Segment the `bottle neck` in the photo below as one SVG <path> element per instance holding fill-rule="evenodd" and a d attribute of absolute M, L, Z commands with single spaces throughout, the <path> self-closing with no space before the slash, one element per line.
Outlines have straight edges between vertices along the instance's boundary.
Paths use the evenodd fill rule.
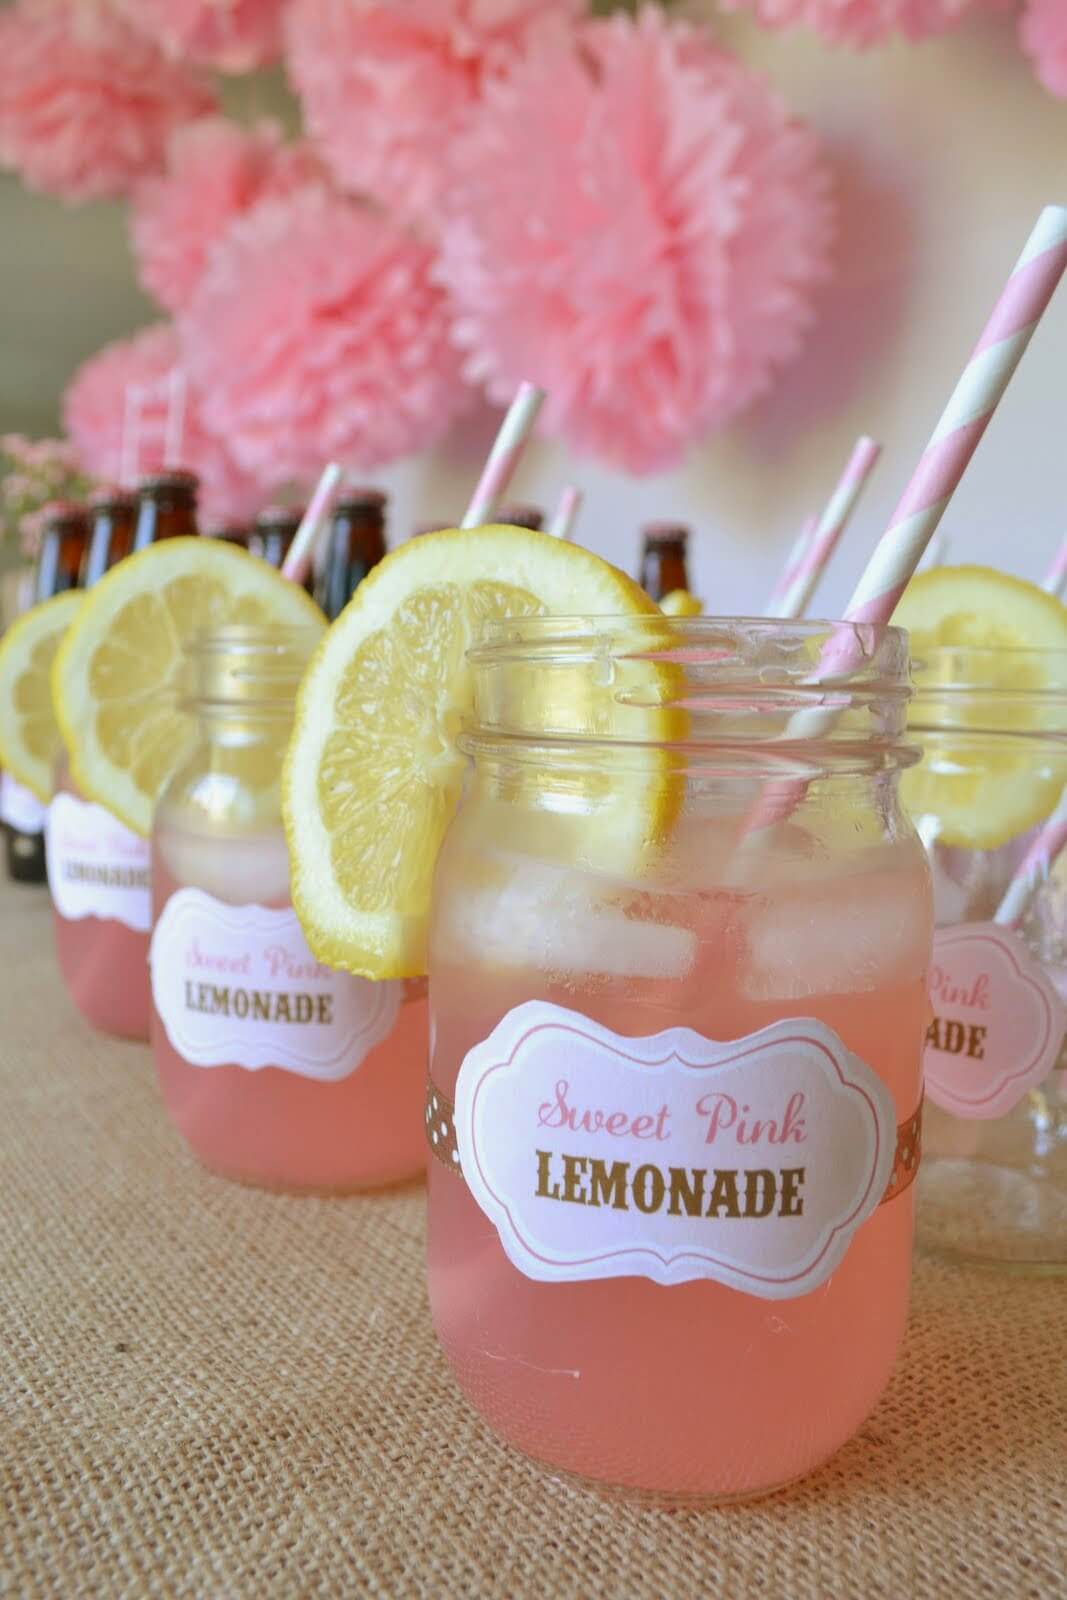
<path fill-rule="evenodd" d="M 348 512 L 343 509 L 335 517 L 328 542 L 325 562 L 314 598 L 331 621 L 344 609 L 355 590 L 372 569 L 385 555 L 384 527 L 382 515 L 377 512 Z"/>
<path fill-rule="evenodd" d="M 46 529 L 38 562 L 34 596 L 35 604 L 78 586 L 86 546 L 87 530 L 83 525 L 72 524 L 64 527 Z"/>
<path fill-rule="evenodd" d="M 674 590 L 689 590 L 685 546 L 679 542 L 675 544 L 646 546 L 641 564 L 640 583 L 649 597 L 658 602 Z"/>
<path fill-rule="evenodd" d="M 94 517 L 82 571 L 81 586 L 88 589 L 103 577 L 108 570 L 131 552 L 135 522 L 133 507 L 126 510 L 100 510 Z"/>
<path fill-rule="evenodd" d="M 138 551 L 166 539 L 181 536 L 197 536 L 198 530 L 194 505 L 190 502 L 159 500 L 145 496 L 139 504 L 133 542 L 133 550 Z"/>

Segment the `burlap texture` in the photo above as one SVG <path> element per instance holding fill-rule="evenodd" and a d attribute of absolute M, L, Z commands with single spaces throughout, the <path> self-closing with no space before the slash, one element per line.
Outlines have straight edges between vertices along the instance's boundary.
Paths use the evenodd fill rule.
<path fill-rule="evenodd" d="M 64 997 L 54 968 L 44 891 L 6 889 L 0 896 L 0 982 L 2 986 L 0 1201 L 2 1419 L 0 1561 L 4 1592 L 19 1596 L 285 1596 L 649 1597 L 781 1600 L 897 1600 L 1066 1596 L 1067 1293 L 1063 1286 L 919 1265 L 910 1335 L 892 1390 L 858 1438 L 807 1483 L 759 1504 L 676 1514 L 609 1502 L 552 1479 L 498 1443 L 459 1398 L 433 1342 L 422 1282 L 422 1190 L 344 1201 L 286 1199 L 239 1189 L 201 1173 L 164 1120 L 146 1050 L 91 1037 Z"/>

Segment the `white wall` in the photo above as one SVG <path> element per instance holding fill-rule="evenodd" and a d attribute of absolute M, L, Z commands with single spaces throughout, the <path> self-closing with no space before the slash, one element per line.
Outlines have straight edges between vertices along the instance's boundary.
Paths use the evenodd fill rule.
<path fill-rule="evenodd" d="M 818 598 L 817 610 L 829 615 L 840 607 L 867 549 L 888 516 L 1039 208 L 1051 200 L 1067 202 L 1067 105 L 1046 97 L 1015 50 L 1009 22 L 976 25 L 936 43 L 857 54 L 829 50 L 804 35 L 770 36 L 737 19 L 719 24 L 723 36 L 774 80 L 791 105 L 817 125 L 834 155 L 844 204 L 841 271 L 808 349 L 769 401 L 670 475 L 631 481 L 539 444 L 515 486 L 521 496 L 549 502 L 569 477 L 583 484 L 589 496 L 580 534 L 585 542 L 625 566 L 634 565 L 639 522 L 671 515 L 689 521 L 696 531 L 695 585 L 715 611 L 758 611 L 797 524 L 829 490 L 855 435 L 866 430 L 882 440 L 887 450 L 866 502 Z M 145 321 L 144 304 L 135 297 L 117 214 L 70 212 L 8 193 L 2 196 L 0 310 L 7 354 L 0 369 L 0 426 L 46 424 L 66 367 L 121 327 Z M 1060 292 L 945 522 L 958 557 L 994 562 L 1036 578 L 1067 528 L 1067 285 Z M 482 435 L 473 425 L 467 443 L 387 473 L 397 534 L 422 520 L 458 515 L 476 470 Z M 689 10 L 711 16 L 711 0 L 698 0 Z"/>

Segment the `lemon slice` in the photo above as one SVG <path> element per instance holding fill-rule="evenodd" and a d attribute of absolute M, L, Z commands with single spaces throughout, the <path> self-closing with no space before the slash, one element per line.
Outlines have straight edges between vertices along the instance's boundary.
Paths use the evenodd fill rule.
<path fill-rule="evenodd" d="M 13 623 L 0 644 L 0 763 L 45 804 L 51 797 L 55 763 L 62 749 L 62 736 L 54 716 L 50 684 L 51 667 L 61 640 L 85 597 L 77 590 L 69 590 L 37 605 Z"/>
<path fill-rule="evenodd" d="M 1042 821 L 1054 810 L 1067 777 L 1067 761 L 1052 742 L 1034 736 L 1060 732 L 1067 684 L 1067 606 L 1036 586 L 985 567 L 935 568 L 910 582 L 893 620 L 909 630 L 916 688 L 909 721 L 925 751 L 921 764 L 902 775 L 901 794 L 906 806 L 927 834 L 950 846 L 986 850 L 998 848 Z"/>
<path fill-rule="evenodd" d="M 200 631 L 235 624 L 325 627 L 323 614 L 300 586 L 289 582 L 265 562 L 228 543 L 192 537 L 169 539 L 119 563 L 89 591 L 55 658 L 51 682 L 56 714 L 69 754 L 72 774 L 79 787 L 142 836 L 149 832 L 155 801 L 193 741 L 194 721 L 184 702 L 184 650 Z"/>
<path fill-rule="evenodd" d="M 373 570 L 325 637 L 303 681 L 283 779 L 283 812 L 293 867 L 293 900 L 311 948 L 320 960 L 370 978 L 413 977 L 424 972 L 431 879 L 441 840 L 458 804 L 465 762 L 455 738 L 473 710 L 474 682 L 466 653 L 485 621 L 553 614 L 656 616 L 659 611 L 635 582 L 583 548 L 528 529 L 492 527 L 431 533 L 398 548 Z M 578 829 L 586 864 L 603 858 L 616 871 L 637 870 L 666 834 L 676 809 L 678 786 L 654 758 L 635 784 L 586 769 L 574 777 L 558 832 Z M 563 734 L 595 726 L 609 738 L 623 721 L 634 736 L 660 741 L 680 736 L 686 717 L 664 705 L 676 668 L 643 660 L 622 663 L 622 677 L 649 697 L 623 706 L 618 676 L 600 688 L 592 687 L 588 669 L 564 666 L 531 674 L 529 694 L 538 698 L 532 721 Z"/>
<path fill-rule="evenodd" d="M 703 614 L 702 602 L 686 590 L 678 589 L 669 592 L 660 603 L 660 609 L 662 613 L 669 616 L 686 618 L 699 616 Z"/>

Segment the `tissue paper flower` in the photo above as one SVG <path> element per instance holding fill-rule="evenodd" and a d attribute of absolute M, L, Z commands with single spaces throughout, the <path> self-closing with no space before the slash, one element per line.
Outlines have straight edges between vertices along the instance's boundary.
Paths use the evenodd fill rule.
<path fill-rule="evenodd" d="M 281 52 L 281 26 L 282 0 L 119 0 L 120 7 L 130 24 L 154 39 L 166 54 L 228 73 L 242 73 L 276 60 Z"/>
<path fill-rule="evenodd" d="M 828 41 L 863 48 L 899 34 L 914 42 L 948 31 L 976 10 L 1001 6 L 1005 0 L 720 0 L 727 11 L 750 10 L 760 23 L 770 29 L 804 26 L 812 28 Z"/>
<path fill-rule="evenodd" d="M 172 324 L 156 324 L 102 349 L 79 368 L 66 391 L 63 404 L 65 427 L 85 468 L 102 481 L 117 482 L 128 463 L 136 476 L 159 470 L 165 465 L 179 465 L 200 477 L 201 526 L 207 527 L 252 516 L 280 479 L 270 474 L 261 483 L 238 468 L 222 441 L 207 431 L 199 398 L 183 370 L 178 339 Z M 165 462 L 167 422 L 171 375 L 178 372 L 185 380 L 179 461 Z M 125 431 L 128 422 L 127 395 L 132 386 L 140 386 L 143 397 L 135 424 L 137 449 L 131 453 Z"/>
<path fill-rule="evenodd" d="M 166 173 L 139 183 L 133 195 L 131 231 L 142 284 L 166 309 L 177 313 L 188 303 L 203 271 L 210 247 L 222 236 L 235 217 L 248 210 L 264 197 L 289 193 L 318 177 L 318 164 L 306 146 L 286 146 L 277 125 L 264 121 L 248 129 L 219 116 L 188 124 L 175 133 L 168 148 Z"/>
<path fill-rule="evenodd" d="M 307 125 L 341 187 L 375 198 L 406 217 L 433 226 L 448 146 L 491 78 L 520 59 L 534 36 L 570 23 L 585 11 L 582 0 L 290 0 L 286 13 L 287 65 L 295 88 L 302 100 Z"/>
<path fill-rule="evenodd" d="M 764 83 L 700 30 L 670 22 L 650 7 L 636 21 L 620 16 L 586 25 L 579 47 L 546 42 L 488 92 L 486 102 L 457 146 L 449 215 L 442 234 L 441 276 L 455 300 L 457 340 L 468 353 L 465 372 L 503 402 L 526 377 L 547 390 L 542 425 L 574 448 L 638 472 L 665 469 L 766 390 L 775 368 L 796 354 L 811 316 L 811 292 L 826 273 L 830 222 L 828 187 L 813 134 L 792 119 Z"/>
<path fill-rule="evenodd" d="M 331 459 L 362 468 L 374 467 L 428 447 L 439 439 L 466 401 L 443 293 L 430 281 L 431 252 L 386 218 L 317 184 L 284 199 L 268 199 L 236 221 L 217 244 L 181 325 L 190 371 L 198 387 L 209 427 L 229 444 L 237 461 L 252 475 L 309 480 Z"/>
<path fill-rule="evenodd" d="M 135 180 L 161 167 L 168 139 L 175 127 L 212 109 L 215 101 L 206 84 L 186 67 L 166 59 L 149 40 L 103 9 L 65 5 L 61 0 L 25 0 L 0 14 L 0 164 L 14 169 L 28 186 L 75 202 L 126 193 Z"/>
<path fill-rule="evenodd" d="M 1031 58 L 1039 80 L 1050 93 L 1061 98 L 1067 98 L 1067 0 L 1029 0 L 1020 24 L 1020 38 L 1023 49 Z"/>

